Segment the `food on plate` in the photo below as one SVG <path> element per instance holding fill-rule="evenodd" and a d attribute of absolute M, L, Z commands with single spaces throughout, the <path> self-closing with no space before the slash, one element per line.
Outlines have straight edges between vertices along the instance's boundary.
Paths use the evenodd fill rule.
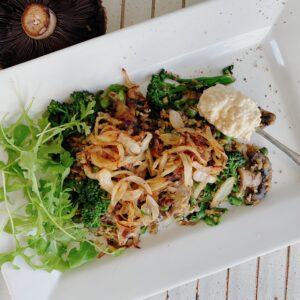
<path fill-rule="evenodd" d="M 14 0 L 2 0 L 0 3 L 0 68 L 6 68 L 26 61 L 64 48 L 104 34 L 106 30 L 106 18 L 105 11 L 100 0 L 82 0 L 68 1 L 46 0 L 38 1 Z"/>
<path fill-rule="evenodd" d="M 198 107 L 199 113 L 219 130 L 223 133 L 231 137 L 247 141 L 249 141 L 253 132 L 258 128 L 261 122 L 261 112 L 255 102 L 243 94 L 239 91 L 235 90 L 232 86 L 227 86 L 219 84 L 205 90 L 201 96 Z"/>
<path fill-rule="evenodd" d="M 210 117 L 215 114 L 219 118 L 227 105 L 231 109 L 232 103 L 245 105 L 237 113 L 238 123 L 243 117 L 240 112 L 249 112 L 245 120 L 249 120 L 252 132 L 258 126 L 265 126 L 274 121 L 274 115 L 256 107 L 247 97 L 225 86 L 235 82 L 230 65 L 220 76 L 185 79 L 164 70 L 153 75 L 147 89 L 147 96 L 143 95 L 136 84 L 131 81 L 124 70 L 124 84 L 113 84 L 99 92 L 76 91 L 71 94 L 69 101 L 63 103 L 52 100 L 43 116 L 37 119 L 31 119 L 26 109 L 18 120 L 9 126 L 0 125 L 0 143 L 7 154 L 7 161 L 1 163 L 2 183 L 0 198 L 7 213 L 3 231 L 13 236 L 16 244 L 14 251 L 0 254 L 0 263 L 13 262 L 16 256 L 21 256 L 32 268 L 64 271 L 81 265 L 95 258 L 107 254 L 118 256 L 128 247 L 140 248 L 140 239 L 143 234 L 157 232 L 159 223 L 165 220 L 172 220 L 182 225 L 192 225 L 201 221 L 211 226 L 219 224 L 223 215 L 231 206 L 250 205 L 258 204 L 271 188 L 272 168 L 267 155 L 267 149 L 244 143 L 226 134 L 247 139 L 251 132 L 244 129 L 237 134 L 235 130 L 226 130 L 236 121 L 232 116 L 228 119 L 225 127 L 212 125 L 215 120 Z M 23 192 L 25 202 L 20 201 L 17 191 Z"/>

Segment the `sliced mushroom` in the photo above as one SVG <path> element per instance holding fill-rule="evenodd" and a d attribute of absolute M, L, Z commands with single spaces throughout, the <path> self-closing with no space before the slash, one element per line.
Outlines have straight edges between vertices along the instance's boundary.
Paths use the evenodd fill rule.
<path fill-rule="evenodd" d="M 249 160 L 249 166 L 247 166 L 247 170 L 251 173 L 256 175 L 260 177 L 260 183 L 255 189 L 251 188 L 246 190 L 245 196 L 246 200 L 246 204 L 250 205 L 254 204 L 263 199 L 264 199 L 271 186 L 272 174 L 272 166 L 267 156 L 261 153 L 258 148 L 252 145 L 248 145 L 247 149 L 246 154 Z M 258 178 L 254 180 L 258 180 Z"/>
<path fill-rule="evenodd" d="M 254 190 L 255 191 L 261 183 L 262 181 L 262 177 L 260 172 L 255 173 L 250 171 L 243 168 L 239 168 L 238 173 L 239 171 L 240 181 L 240 189 L 241 191 L 245 191 L 248 188 L 250 188 Z"/>

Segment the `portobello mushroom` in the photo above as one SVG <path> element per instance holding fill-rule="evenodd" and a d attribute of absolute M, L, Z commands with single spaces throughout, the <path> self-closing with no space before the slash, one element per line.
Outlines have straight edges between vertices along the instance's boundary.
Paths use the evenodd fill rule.
<path fill-rule="evenodd" d="M 101 0 L 1 0 L 0 5 L 0 68 L 6 68 L 49 53 L 84 41 L 104 34 L 106 31 L 106 15 Z"/>

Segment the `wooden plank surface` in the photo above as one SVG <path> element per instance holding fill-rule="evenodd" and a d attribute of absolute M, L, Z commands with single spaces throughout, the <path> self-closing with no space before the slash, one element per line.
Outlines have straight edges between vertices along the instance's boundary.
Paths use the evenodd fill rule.
<path fill-rule="evenodd" d="M 199 280 L 198 291 L 198 296 L 199 300 L 210 299 L 208 300 L 213 300 L 226 299 L 227 283 L 227 269 L 226 271 L 222 271 L 215 274 Z"/>
<path fill-rule="evenodd" d="M 275 252 L 270 255 L 263 256 L 260 260 L 260 267 L 258 285 L 258 296 L 257 298 L 262 300 L 267 299 L 275 299 L 276 297 L 279 299 L 284 299 L 285 292 L 286 278 L 286 267 L 287 249 L 283 249 Z"/>
<path fill-rule="evenodd" d="M 179 287 L 168 291 L 167 294 L 167 299 L 172 300 L 194 300 L 196 299 L 197 283 L 198 283 L 197 280 L 184 285 L 183 285 Z"/>
<path fill-rule="evenodd" d="M 273 253 L 232 268 L 184 285 L 149 298 L 147 300 L 211 300 L 276 300 L 300 300 L 300 244 Z M 136 24 L 145 20 L 165 14 L 179 9 L 210 0 L 103 0 L 103 4 L 107 8 L 108 16 L 108 32 L 112 32 L 120 28 Z M 0 300 L 9 300 L 8 293 L 0 273 Z"/>
<path fill-rule="evenodd" d="M 290 256 L 288 272 L 288 282 L 286 292 L 286 299 L 289 300 L 296 300 L 300 299 L 300 244 L 293 246 L 290 249 Z"/>
<path fill-rule="evenodd" d="M 152 15 L 152 0 L 128 0 L 124 1 L 125 5 L 124 26 L 125 27 L 139 23 L 146 20 L 150 19 Z"/>
<path fill-rule="evenodd" d="M 256 297 L 256 286 L 257 264 L 257 259 L 256 259 L 237 266 L 230 269 L 230 274 L 228 290 L 228 298 L 234 300 L 241 300 L 239 299 L 248 300 L 254 300 Z"/>
<path fill-rule="evenodd" d="M 122 3 L 122 0 L 103 0 L 103 5 L 106 9 L 108 15 L 107 30 L 108 33 L 111 32 L 118 30 L 121 26 Z"/>
<path fill-rule="evenodd" d="M 163 15 L 167 13 L 169 13 L 179 9 L 182 8 L 182 0 L 156 0 L 155 3 L 155 13 L 154 15 L 155 17 Z"/>

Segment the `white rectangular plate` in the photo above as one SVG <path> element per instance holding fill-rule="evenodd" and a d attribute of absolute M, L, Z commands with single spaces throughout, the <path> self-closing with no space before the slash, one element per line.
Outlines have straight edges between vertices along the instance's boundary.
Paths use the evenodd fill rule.
<path fill-rule="evenodd" d="M 211 0 L 185 10 L 123 30 L 0 72 L 0 113 L 9 112 L 13 115 L 20 110 L 20 100 L 25 104 L 35 98 L 33 111 L 38 112 L 45 108 L 51 99 L 64 99 L 74 90 L 86 89 L 93 91 L 122 80 L 120 69 L 124 66 L 135 81 L 145 86 L 150 74 L 164 67 L 185 76 L 219 73 L 222 67 L 235 63 L 236 86 L 254 99 L 263 107 L 277 113 L 277 123 L 267 130 L 284 143 L 299 151 L 300 87 L 300 62 L 298 58 L 300 51 L 299 29 L 300 25 L 300 2 L 296 0 L 285 1 L 269 0 L 252 1 L 246 0 Z M 236 208 L 227 213 L 219 226 L 212 228 L 202 224 L 192 227 L 181 227 L 173 224 L 156 235 L 146 236 L 141 242 L 142 250 L 131 249 L 119 258 L 105 257 L 79 269 L 63 274 L 32 271 L 25 266 L 17 272 L 9 264 L 2 268 L 13 300 L 109 299 L 134 299 L 143 298 L 175 286 L 206 275 L 300 240 L 300 198 L 300 173 L 296 165 L 260 137 L 254 137 L 254 142 L 269 148 L 274 170 L 273 187 L 267 198 L 259 206 Z M 7 237 L 0 244 L 0 251 L 11 247 Z"/>

